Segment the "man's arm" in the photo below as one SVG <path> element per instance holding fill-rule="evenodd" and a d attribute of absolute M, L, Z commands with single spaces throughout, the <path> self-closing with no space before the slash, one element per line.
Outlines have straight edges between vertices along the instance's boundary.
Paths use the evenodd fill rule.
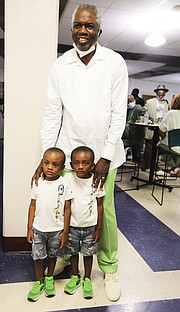
<path fill-rule="evenodd" d="M 58 76 L 57 59 L 53 64 L 48 78 L 47 91 L 46 99 L 44 107 L 42 116 L 41 129 L 41 135 L 43 153 L 46 149 L 55 146 L 59 133 L 61 127 L 62 113 L 62 103 L 60 97 L 59 85 L 58 80 Z"/>
<path fill-rule="evenodd" d="M 127 105 L 128 78 L 127 68 L 124 60 L 118 55 L 116 61 L 117 59 L 117 65 L 114 72 L 112 86 L 111 91 L 112 89 L 111 102 L 111 112 L 109 129 L 102 154 L 101 157 L 96 164 L 94 172 L 93 184 L 96 189 L 101 182 L 100 187 L 102 188 L 108 174 L 111 160 L 113 160 L 116 150 L 115 148 L 118 140 L 121 138 L 124 131 L 126 121 Z"/>

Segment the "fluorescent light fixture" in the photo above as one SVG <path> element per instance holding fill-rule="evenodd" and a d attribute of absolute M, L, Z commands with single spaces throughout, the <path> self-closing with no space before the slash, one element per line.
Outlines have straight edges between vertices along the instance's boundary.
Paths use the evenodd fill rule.
<path fill-rule="evenodd" d="M 157 47 L 162 45 L 166 42 L 166 38 L 160 33 L 158 32 L 154 32 L 152 33 L 147 37 L 145 39 L 144 43 L 148 46 L 153 47 Z"/>

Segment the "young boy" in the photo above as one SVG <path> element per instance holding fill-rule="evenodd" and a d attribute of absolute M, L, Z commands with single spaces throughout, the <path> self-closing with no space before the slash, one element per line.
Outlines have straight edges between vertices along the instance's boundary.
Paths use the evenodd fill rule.
<path fill-rule="evenodd" d="M 71 216 L 68 242 L 66 248 L 66 254 L 71 256 L 70 258 L 72 274 L 71 279 L 64 288 L 64 292 L 72 295 L 81 284 L 81 279 L 78 266 L 79 258 L 79 252 L 83 253 L 84 269 L 84 277 L 82 282 L 83 290 L 83 298 L 93 298 L 93 293 L 91 279 L 90 280 L 93 260 L 93 255 L 97 253 L 97 241 L 99 240 L 102 224 L 102 217 L 103 211 L 102 198 L 105 193 L 103 189 L 99 189 L 95 190 L 92 186 L 93 177 L 92 172 L 94 168 L 94 152 L 89 148 L 84 145 L 73 150 L 71 154 L 71 166 L 74 171 L 73 173 L 66 174 L 66 178 L 71 182 L 71 186 L 75 195 L 71 202 Z"/>
<path fill-rule="evenodd" d="M 28 222 L 27 241 L 32 244 L 32 254 L 35 266 L 36 277 L 37 281 L 34 283 L 33 287 L 29 292 L 27 298 L 30 301 L 37 301 L 43 290 L 48 298 L 55 295 L 56 291 L 54 283 L 53 274 L 57 256 L 63 256 L 64 247 L 67 242 L 68 238 L 69 227 L 71 211 L 71 200 L 73 195 L 68 182 L 61 176 L 58 174 L 64 169 L 65 157 L 64 152 L 58 148 L 48 148 L 44 154 L 42 162 L 43 172 L 43 180 L 41 177 L 38 182 L 38 186 L 33 185 L 31 197 L 31 202 L 29 207 Z M 43 269 L 44 259 L 48 256 L 48 270 L 47 275 L 43 281 Z M 60 243 L 60 247 L 58 242 L 58 240 Z"/>

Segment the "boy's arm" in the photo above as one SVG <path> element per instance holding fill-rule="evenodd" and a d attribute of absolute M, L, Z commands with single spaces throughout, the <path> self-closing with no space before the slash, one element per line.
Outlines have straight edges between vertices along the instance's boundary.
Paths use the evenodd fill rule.
<path fill-rule="evenodd" d="M 102 227 L 103 210 L 103 197 L 99 197 L 98 199 L 97 197 L 97 208 L 98 214 L 97 225 L 96 230 L 93 237 L 93 243 L 95 243 L 99 240 Z"/>
<path fill-rule="evenodd" d="M 64 229 L 62 235 L 60 237 L 60 242 L 59 240 L 60 246 L 60 248 L 62 248 L 67 244 L 69 229 L 70 224 L 71 210 L 71 200 L 67 200 L 65 201 L 64 210 Z"/>
<path fill-rule="evenodd" d="M 30 243 L 32 243 L 34 238 L 34 235 L 32 227 L 34 219 L 36 207 L 36 201 L 35 199 L 31 199 L 31 201 L 29 207 L 28 218 L 27 233 L 27 241 Z"/>

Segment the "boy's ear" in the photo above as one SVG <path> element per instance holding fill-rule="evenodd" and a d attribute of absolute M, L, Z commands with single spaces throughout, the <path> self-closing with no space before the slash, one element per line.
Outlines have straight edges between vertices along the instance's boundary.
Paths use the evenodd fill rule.
<path fill-rule="evenodd" d="M 74 168 L 72 166 L 72 162 L 70 162 L 71 168 Z"/>

